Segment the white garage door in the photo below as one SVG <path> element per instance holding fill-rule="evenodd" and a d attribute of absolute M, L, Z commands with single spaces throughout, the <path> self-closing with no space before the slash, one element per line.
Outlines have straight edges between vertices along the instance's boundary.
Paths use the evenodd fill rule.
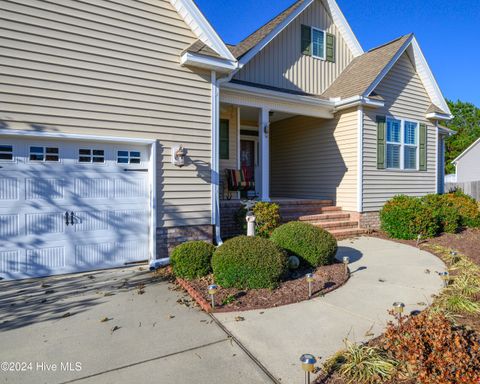
<path fill-rule="evenodd" d="M 148 174 L 149 162 L 149 148 L 145 146 L 80 141 L 76 142 L 55 140 L 13 139 L 0 136 L 0 277 L 7 279 L 27 278 L 121 266 L 129 262 L 149 259 L 149 245 L 150 187 Z"/>

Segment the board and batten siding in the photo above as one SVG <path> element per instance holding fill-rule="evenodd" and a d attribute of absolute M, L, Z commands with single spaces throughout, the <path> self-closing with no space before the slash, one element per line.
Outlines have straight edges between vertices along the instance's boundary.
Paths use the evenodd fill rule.
<path fill-rule="evenodd" d="M 210 174 L 211 148 L 211 94 L 210 73 L 200 73 L 180 66 L 179 58 L 182 51 L 197 39 L 167 0 L 84 0 L 80 1 L 66 0 L 39 1 L 35 0 L 0 0 L 0 124 L 5 128 L 157 139 L 157 163 L 158 227 L 211 224 L 211 197 Z M 188 151 L 187 165 L 182 170 L 171 164 L 171 146 L 182 143 Z"/>
<path fill-rule="evenodd" d="M 276 197 L 331 199 L 337 205 L 348 211 L 357 211 L 357 160 L 358 114 L 356 108 L 336 113 L 334 119 L 328 120 L 305 117 L 296 117 L 272 123 L 270 127 L 271 136 L 270 143 L 271 168 L 270 172 L 271 182 L 271 196 Z"/>
<path fill-rule="evenodd" d="M 365 109 L 364 119 L 363 192 L 363 211 L 379 211 L 387 200 L 398 194 L 404 194 L 412 196 L 420 196 L 436 192 L 436 176 L 437 136 L 436 127 L 425 116 L 427 110 L 431 103 L 430 99 L 406 52 L 404 53 L 374 91 L 385 99 L 385 107 L 376 109 Z M 400 119 L 409 119 L 427 125 L 427 171 L 408 171 L 381 169 L 377 169 L 377 128 L 376 119 L 377 115 L 391 116 Z"/>
<path fill-rule="evenodd" d="M 321 94 L 326 90 L 353 59 L 352 54 L 339 31 L 321 0 L 315 0 L 314 2 L 244 67 L 238 73 L 234 79 L 313 94 Z M 335 36 L 336 45 L 335 64 L 324 60 L 311 57 L 302 54 L 301 43 L 301 24 L 321 29 Z"/>

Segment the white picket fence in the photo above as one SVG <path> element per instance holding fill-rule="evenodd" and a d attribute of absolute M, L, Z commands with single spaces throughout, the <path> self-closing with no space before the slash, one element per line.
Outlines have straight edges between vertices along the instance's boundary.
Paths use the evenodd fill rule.
<path fill-rule="evenodd" d="M 448 192 L 453 189 L 458 188 L 462 189 L 464 193 L 468 194 L 474 198 L 478 201 L 480 201 L 480 180 L 478 181 L 464 182 L 459 182 L 451 183 L 453 182 L 445 183 L 445 192 Z"/>

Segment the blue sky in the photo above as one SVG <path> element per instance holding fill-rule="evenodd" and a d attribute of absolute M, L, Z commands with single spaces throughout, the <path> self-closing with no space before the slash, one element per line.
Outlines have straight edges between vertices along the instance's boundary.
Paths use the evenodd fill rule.
<path fill-rule="evenodd" d="M 468 101 L 480 106 L 480 0 L 336 0 L 340 6 L 365 51 L 407 33 L 414 32 L 437 80 L 445 96 L 450 99 Z M 225 42 L 235 44 L 293 3 L 295 0 L 196 0 L 197 4 L 218 32 Z"/>

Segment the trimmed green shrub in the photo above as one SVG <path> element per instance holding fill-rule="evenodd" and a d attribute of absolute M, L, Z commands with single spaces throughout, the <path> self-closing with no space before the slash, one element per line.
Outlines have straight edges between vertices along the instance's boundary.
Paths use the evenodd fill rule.
<path fill-rule="evenodd" d="M 436 236 L 440 229 L 440 224 L 435 216 L 432 207 L 425 203 L 419 198 L 402 195 L 398 195 L 386 203 L 380 212 L 381 227 L 389 236 L 393 238 L 410 240 L 415 239 L 420 235 L 424 238 L 428 238 Z"/>
<path fill-rule="evenodd" d="M 455 192 L 444 195 L 444 198 L 452 204 L 461 216 L 461 220 L 460 224 L 465 227 L 469 227 L 473 228 L 480 227 L 480 211 L 478 202 L 473 198 L 468 195 L 464 194 L 461 190 L 456 190 Z"/>
<path fill-rule="evenodd" d="M 233 287 L 239 289 L 273 288 L 277 286 L 282 276 L 287 271 L 287 257 L 284 251 L 279 248 L 269 240 L 261 237 L 254 237 L 241 236 L 228 240 L 215 251 L 212 258 L 212 267 L 216 282 L 225 288 Z"/>
<path fill-rule="evenodd" d="M 211 260 L 215 247 L 213 244 L 202 241 L 191 241 L 180 245 L 175 248 L 172 253 L 170 259 L 174 274 L 180 278 L 193 279 L 207 275 L 211 272 Z"/>
<path fill-rule="evenodd" d="M 298 256 L 303 263 L 311 267 L 315 267 L 332 264 L 334 261 L 337 250 L 337 242 L 334 236 L 322 228 L 307 223 L 297 222 L 289 222 L 275 229 L 272 234 L 271 240 L 280 247 L 284 249 L 289 253 Z"/>
<path fill-rule="evenodd" d="M 263 202 L 259 202 L 253 207 L 253 212 L 256 218 L 256 232 L 259 236 L 266 237 L 270 237 L 274 229 L 276 229 L 280 224 L 281 219 L 280 214 L 280 208 L 278 204 L 274 203 Z"/>
<path fill-rule="evenodd" d="M 268 238 L 274 229 L 278 227 L 281 221 L 280 208 L 278 204 L 265 202 L 257 202 L 252 210 L 256 218 L 256 235 L 263 237 Z M 242 205 L 235 214 L 235 220 L 245 232 L 247 228 L 246 219 L 247 209 Z"/>
<path fill-rule="evenodd" d="M 422 197 L 423 204 L 425 204 L 428 208 L 432 210 L 433 215 L 433 219 L 436 220 L 439 225 L 439 231 L 442 232 L 452 233 L 456 233 L 460 226 L 461 221 L 461 217 L 456 207 L 450 199 L 446 198 L 446 195 L 430 194 Z"/>

